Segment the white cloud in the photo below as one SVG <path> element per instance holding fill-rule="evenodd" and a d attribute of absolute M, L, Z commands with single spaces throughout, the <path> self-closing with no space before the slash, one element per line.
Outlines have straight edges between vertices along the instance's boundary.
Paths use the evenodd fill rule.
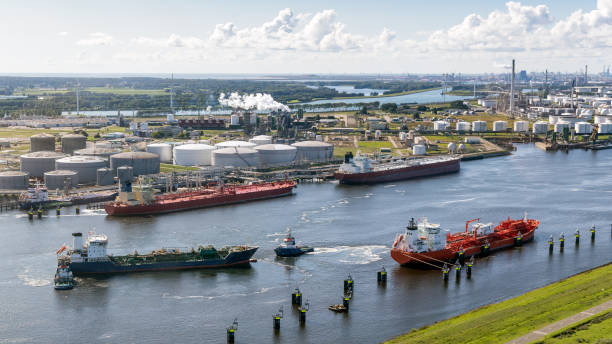
<path fill-rule="evenodd" d="M 160 39 L 145 37 L 139 37 L 132 40 L 133 43 L 140 45 L 155 47 L 186 48 L 194 49 L 197 48 L 201 48 L 206 46 L 205 42 L 201 39 L 192 36 L 184 37 L 176 34 L 172 34 L 166 38 L 158 38 Z"/>
<path fill-rule="evenodd" d="M 88 38 L 82 39 L 78 41 L 77 40 L 77 45 L 88 46 L 107 46 L 112 44 L 113 42 L 113 37 L 105 33 L 99 32 L 95 32 L 97 33 L 93 33 L 89 34 Z"/>
<path fill-rule="evenodd" d="M 60 32 L 58 32 L 58 36 L 67 36 L 68 34 L 68 32 L 64 31 Z"/>

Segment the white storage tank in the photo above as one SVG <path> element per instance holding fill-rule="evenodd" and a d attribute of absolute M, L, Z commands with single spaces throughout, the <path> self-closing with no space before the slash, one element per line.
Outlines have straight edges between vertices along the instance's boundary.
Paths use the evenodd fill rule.
<path fill-rule="evenodd" d="M 272 137 L 267 135 L 258 135 L 260 136 L 256 136 L 250 139 L 249 142 L 254 144 L 257 145 L 271 144 L 272 142 Z"/>
<path fill-rule="evenodd" d="M 113 171 L 109 168 L 99 168 L 96 173 L 97 177 L 96 178 L 96 184 L 100 186 L 114 185 L 114 175 Z"/>
<path fill-rule="evenodd" d="M 77 172 L 69 170 L 56 170 L 52 171 L 44 172 L 44 179 L 46 187 L 50 190 L 60 189 L 60 190 L 65 188 L 67 184 L 71 187 L 77 187 L 79 183 L 79 180 Z"/>
<path fill-rule="evenodd" d="M 496 132 L 503 132 L 507 130 L 508 126 L 508 125 L 507 121 L 495 121 L 493 124 L 493 131 Z"/>
<path fill-rule="evenodd" d="M 47 151 L 55 151 L 55 137 L 52 135 L 46 134 L 37 134 L 30 137 L 30 152 Z"/>
<path fill-rule="evenodd" d="M 78 134 L 67 134 L 62 136 L 61 140 L 62 148 L 62 152 L 66 154 L 72 154 L 75 150 L 84 149 L 86 148 L 86 137 L 82 135 Z"/>
<path fill-rule="evenodd" d="M 570 123 L 565 121 L 561 121 L 560 119 L 554 126 L 554 132 L 558 133 L 562 133 L 564 128 L 570 128 Z"/>
<path fill-rule="evenodd" d="M 316 141 L 302 141 L 291 144 L 291 146 L 297 148 L 297 161 L 311 161 L 315 162 L 326 161 L 332 159 L 334 146 L 328 143 Z"/>
<path fill-rule="evenodd" d="M 413 155 L 425 155 L 426 153 L 426 149 L 425 145 L 415 145 L 411 148 L 413 148 Z"/>
<path fill-rule="evenodd" d="M 475 137 L 471 136 L 469 137 L 465 137 L 464 142 L 470 144 L 480 144 L 481 142 L 480 138 L 479 137 Z"/>
<path fill-rule="evenodd" d="M 561 116 L 553 115 L 549 115 L 549 124 L 554 125 L 559 121 L 560 117 Z"/>
<path fill-rule="evenodd" d="M 454 142 L 450 142 L 447 147 L 448 148 L 448 152 L 451 153 L 455 153 L 457 150 L 457 144 Z"/>
<path fill-rule="evenodd" d="M 146 151 L 150 153 L 156 154 L 160 157 L 160 162 L 167 163 L 172 163 L 172 147 L 170 144 L 164 143 L 154 143 L 146 146 Z"/>
<path fill-rule="evenodd" d="M 602 123 L 598 125 L 598 133 L 601 134 L 608 134 L 612 133 L 612 123 Z"/>
<path fill-rule="evenodd" d="M 464 143 L 460 143 L 462 144 L 459 144 L 458 148 L 458 152 L 463 153 L 466 151 L 466 145 Z"/>
<path fill-rule="evenodd" d="M 257 150 L 245 147 L 230 147 L 226 148 L 223 148 L 212 151 L 212 162 L 215 167 L 229 167 L 240 168 L 257 167 L 259 163 L 259 156 Z"/>
<path fill-rule="evenodd" d="M 516 132 L 528 132 L 529 130 L 529 122 L 525 121 L 515 121 L 514 124 L 513 131 Z"/>
<path fill-rule="evenodd" d="M 407 138 L 407 133 L 405 132 L 400 132 L 399 135 L 399 140 L 401 141 L 405 141 Z"/>
<path fill-rule="evenodd" d="M 215 149 L 215 147 L 209 145 L 203 144 L 186 144 L 184 145 L 176 146 L 174 149 L 174 162 L 176 165 L 189 166 L 208 166 L 212 164 L 212 153 Z"/>
<path fill-rule="evenodd" d="M 448 124 L 447 122 L 443 121 L 435 121 L 434 124 L 434 131 L 443 131 L 447 130 Z"/>
<path fill-rule="evenodd" d="M 375 139 L 378 140 L 380 139 L 382 134 L 381 130 L 376 130 L 375 133 Z M 317 141 L 319 141 L 318 139 Z"/>
<path fill-rule="evenodd" d="M 96 174 L 97 169 L 106 167 L 106 162 L 102 159 L 91 156 L 70 156 L 72 157 L 67 157 L 56 160 L 55 166 L 57 170 L 70 170 L 78 173 L 79 181 L 82 184 L 95 182 L 97 177 Z"/>
<path fill-rule="evenodd" d="M 27 189 L 29 185 L 29 176 L 27 172 L 15 171 L 5 171 L 0 173 L 0 190 L 20 190 Z"/>
<path fill-rule="evenodd" d="M 472 123 L 472 131 L 475 132 L 485 132 L 486 130 L 486 121 L 475 121 L 473 122 Z"/>
<path fill-rule="evenodd" d="M 20 162 L 21 166 L 20 170 L 23 172 L 28 172 L 30 176 L 39 178 L 43 177 L 45 172 L 51 171 L 55 170 L 55 164 L 56 160 L 67 156 L 64 154 L 51 151 L 38 151 L 36 152 L 28 153 L 20 156 Z"/>
<path fill-rule="evenodd" d="M 215 144 L 216 149 L 223 148 L 241 147 L 252 148 L 257 146 L 253 143 L 248 142 L 239 140 L 231 140 L 233 141 L 228 141 L 222 142 Z"/>
<path fill-rule="evenodd" d="M 578 122 L 574 124 L 575 133 L 578 134 L 590 134 L 592 131 L 592 125 L 586 122 Z"/>
<path fill-rule="evenodd" d="M 111 170 L 116 171 L 119 166 L 129 166 L 133 167 L 133 172 L 135 176 L 150 174 L 157 174 L 160 170 L 160 158 L 155 154 L 144 152 L 124 152 L 111 156 Z"/>
<path fill-rule="evenodd" d="M 295 162 L 297 155 L 297 148 L 288 145 L 280 144 L 269 144 L 265 145 L 261 145 L 253 148 L 259 152 L 259 161 L 261 167 L 272 166 L 284 166 L 289 165 Z"/>
<path fill-rule="evenodd" d="M 539 121 L 533 124 L 533 133 L 536 134 L 545 134 L 548 132 L 549 124 L 548 122 L 540 121 Z"/>
<path fill-rule="evenodd" d="M 240 117 L 238 115 L 234 114 L 232 114 L 230 118 L 230 125 L 234 126 L 238 126 L 240 121 Z"/>
<path fill-rule="evenodd" d="M 468 122 L 464 121 L 460 121 L 456 123 L 456 130 L 459 131 L 470 131 L 471 127 L 471 124 Z"/>

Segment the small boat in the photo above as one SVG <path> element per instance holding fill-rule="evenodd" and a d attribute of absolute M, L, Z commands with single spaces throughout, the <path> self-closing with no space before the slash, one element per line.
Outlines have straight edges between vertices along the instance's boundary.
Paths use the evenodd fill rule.
<path fill-rule="evenodd" d="M 295 238 L 291 236 L 291 231 L 288 229 L 288 233 L 284 240 L 282 244 L 275 249 L 276 255 L 282 257 L 296 257 L 308 252 L 313 252 L 314 248 L 306 246 L 297 246 L 295 243 Z"/>
<path fill-rule="evenodd" d="M 334 312 L 336 312 L 340 313 L 345 312 L 348 310 L 344 305 L 340 304 L 329 305 L 328 309 Z"/>
<path fill-rule="evenodd" d="M 69 266 L 65 265 L 59 265 L 57 268 L 54 280 L 54 288 L 57 290 L 69 290 L 74 287 L 73 274 Z"/>

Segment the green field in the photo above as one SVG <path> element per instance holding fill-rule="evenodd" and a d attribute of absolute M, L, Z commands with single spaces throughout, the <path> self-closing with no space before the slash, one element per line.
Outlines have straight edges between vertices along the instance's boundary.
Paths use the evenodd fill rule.
<path fill-rule="evenodd" d="M 473 311 L 427 326 L 391 340 L 386 343 L 438 343 L 442 344 L 455 343 L 503 343 L 531 332 L 561 319 L 565 318 L 612 299 L 612 263 L 571 277 L 502 302 L 481 307 Z"/>
<path fill-rule="evenodd" d="M 169 95 L 168 91 L 161 89 L 143 89 L 121 88 L 99 87 L 91 87 L 89 88 L 85 88 L 81 90 L 82 92 L 103 93 L 109 94 L 130 95 Z M 15 95 L 29 95 L 38 96 L 48 94 L 61 94 L 76 91 L 73 89 L 58 89 L 36 88 L 31 88 L 29 89 L 19 90 L 15 92 Z"/>
<path fill-rule="evenodd" d="M 566 328 L 551 334 L 544 339 L 543 340 L 535 341 L 534 344 L 563 344 L 586 343 L 612 343 L 612 311 L 605 311 Z"/>
<path fill-rule="evenodd" d="M 186 166 L 184 166 L 169 164 L 160 163 L 160 172 L 166 173 L 174 171 L 199 171 L 200 169 L 196 167 Z"/>

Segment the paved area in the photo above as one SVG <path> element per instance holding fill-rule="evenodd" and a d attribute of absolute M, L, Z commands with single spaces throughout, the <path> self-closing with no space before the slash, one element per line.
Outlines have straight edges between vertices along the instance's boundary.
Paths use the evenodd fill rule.
<path fill-rule="evenodd" d="M 561 320 L 534 331 L 506 343 L 509 344 L 527 344 L 543 338 L 551 333 L 562 329 L 594 315 L 608 310 L 612 310 L 612 299 L 606 302 Z"/>

